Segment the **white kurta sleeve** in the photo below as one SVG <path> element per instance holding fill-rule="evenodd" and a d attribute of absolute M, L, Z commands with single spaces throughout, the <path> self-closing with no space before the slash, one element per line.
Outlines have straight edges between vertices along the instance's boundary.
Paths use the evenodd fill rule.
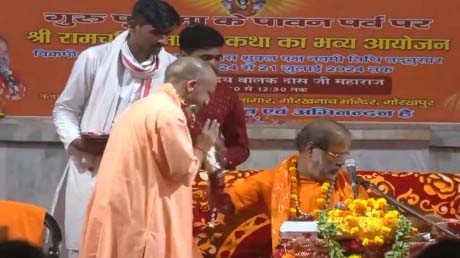
<path fill-rule="evenodd" d="M 82 115 L 90 95 L 97 68 L 97 52 L 95 48 L 90 48 L 80 54 L 75 63 L 66 85 L 63 91 L 55 104 L 53 112 L 53 121 L 60 139 L 64 144 L 65 148 L 68 149 L 69 144 L 74 140 L 80 137 L 80 124 Z"/>

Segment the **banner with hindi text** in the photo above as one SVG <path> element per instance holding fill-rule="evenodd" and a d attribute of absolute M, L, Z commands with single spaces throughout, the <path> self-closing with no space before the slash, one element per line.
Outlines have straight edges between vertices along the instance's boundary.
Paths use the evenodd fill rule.
<path fill-rule="evenodd" d="M 170 0 L 182 16 L 183 25 L 198 21 L 213 26 L 223 33 L 226 38 L 225 54 L 219 68 L 220 83 L 233 88 L 243 101 L 248 121 L 273 123 L 322 117 L 345 121 L 424 122 L 460 122 L 460 53 L 460 23 L 456 20 L 460 7 L 460 2 L 454 0 L 436 1 L 432 0 L 380 1 L 358 0 L 340 1 L 290 0 Z M 76 57 L 81 51 L 93 45 L 109 42 L 124 29 L 134 1 L 49 0 L 24 2 L 7 0 L 0 12 L 0 33 L 9 41 L 10 77 L 0 74 L 0 103 L 8 115 L 27 116 L 50 116 L 55 100 L 63 89 Z M 178 54 L 178 33 L 183 26 L 170 36 L 168 51 Z M 8 81 L 16 82 L 12 87 Z"/>

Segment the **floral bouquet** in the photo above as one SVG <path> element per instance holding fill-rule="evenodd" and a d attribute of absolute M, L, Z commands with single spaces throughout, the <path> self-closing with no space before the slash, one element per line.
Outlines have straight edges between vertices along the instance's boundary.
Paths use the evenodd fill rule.
<path fill-rule="evenodd" d="M 321 237 L 325 240 L 330 251 L 330 258 L 353 257 L 406 257 L 410 247 L 411 234 L 413 233 L 412 223 L 409 220 L 397 211 L 391 208 L 383 198 L 377 199 L 372 198 L 367 200 L 358 199 L 354 200 L 349 199 L 344 202 L 345 206 L 340 209 L 331 209 L 322 211 L 318 219 L 318 229 Z"/>

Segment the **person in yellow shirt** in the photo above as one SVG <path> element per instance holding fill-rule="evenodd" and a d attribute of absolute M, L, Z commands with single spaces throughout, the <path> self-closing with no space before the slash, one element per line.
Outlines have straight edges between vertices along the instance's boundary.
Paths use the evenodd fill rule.
<path fill-rule="evenodd" d="M 342 124 L 329 120 L 320 119 L 309 122 L 298 134 L 295 140 L 298 153 L 289 157 L 272 170 L 263 171 L 248 178 L 243 182 L 230 187 L 223 191 L 219 188 L 222 184 L 219 177 L 213 175 L 211 179 L 211 189 L 217 208 L 237 212 L 258 204 L 263 203 L 271 222 L 272 251 L 275 252 L 280 240 L 280 227 L 283 222 L 289 220 L 315 220 L 323 208 L 331 208 L 341 202 L 354 196 L 347 170 L 341 169 L 349 150 L 351 142 L 351 134 Z M 358 198 L 368 198 L 365 188 L 360 188 Z"/>

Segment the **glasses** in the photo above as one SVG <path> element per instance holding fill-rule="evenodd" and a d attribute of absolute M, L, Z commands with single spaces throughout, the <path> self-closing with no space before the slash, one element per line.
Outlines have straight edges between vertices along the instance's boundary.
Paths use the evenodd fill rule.
<path fill-rule="evenodd" d="M 347 152 L 333 152 L 326 150 L 318 145 L 313 143 L 312 143 L 314 147 L 315 147 L 322 150 L 323 151 L 329 156 L 332 158 L 336 159 L 348 156 L 351 153 Z"/>
<path fill-rule="evenodd" d="M 348 156 L 350 154 L 349 152 L 339 153 L 322 150 L 324 151 L 331 157 L 336 159 Z"/>

